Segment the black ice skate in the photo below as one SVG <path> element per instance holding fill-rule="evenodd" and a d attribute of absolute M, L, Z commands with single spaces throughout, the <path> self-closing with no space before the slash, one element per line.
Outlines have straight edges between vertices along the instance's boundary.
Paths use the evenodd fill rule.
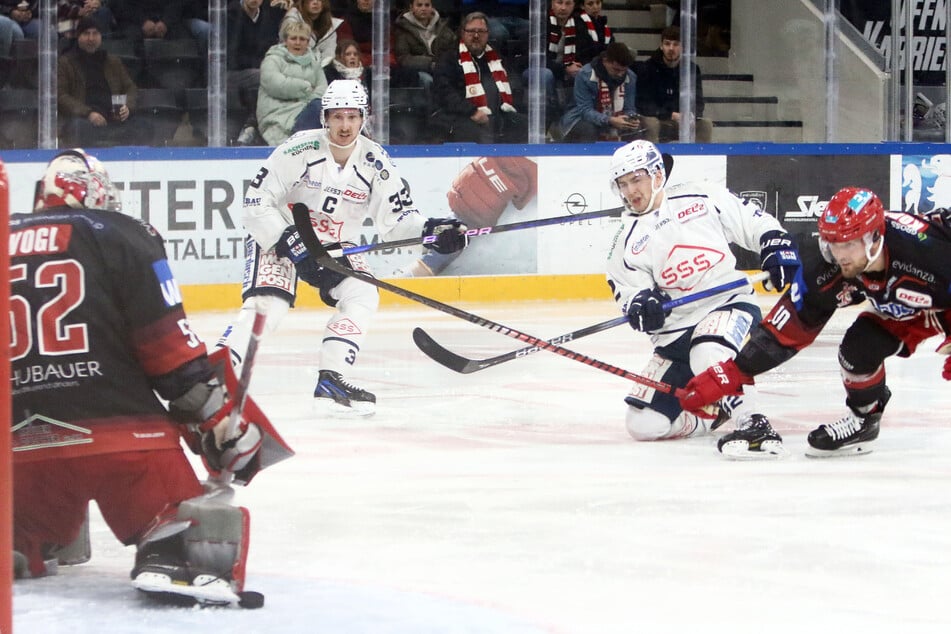
<path fill-rule="evenodd" d="M 778 458 L 786 454 L 780 435 L 774 431 L 766 417 L 759 414 L 754 414 L 747 419 L 741 422 L 735 430 L 722 436 L 718 441 L 718 449 L 722 455 L 730 459 L 743 460 L 757 460 Z"/>
<path fill-rule="evenodd" d="M 835 423 L 821 425 L 809 433 L 807 438 L 808 446 L 805 455 L 813 457 L 827 457 L 870 453 L 875 439 L 879 436 L 881 411 L 863 416 L 850 412 Z"/>
<path fill-rule="evenodd" d="M 226 605 L 240 605 L 243 597 L 238 593 L 234 583 L 228 577 L 193 568 L 178 558 L 154 552 L 137 558 L 136 564 L 131 573 L 132 583 L 134 587 L 161 602 L 184 606 L 198 604 L 205 606 Z"/>
<path fill-rule="evenodd" d="M 349 383 L 337 372 L 329 370 L 321 370 L 314 393 L 315 403 L 318 407 L 326 407 L 328 412 L 346 415 L 369 416 L 375 413 L 375 395 Z"/>

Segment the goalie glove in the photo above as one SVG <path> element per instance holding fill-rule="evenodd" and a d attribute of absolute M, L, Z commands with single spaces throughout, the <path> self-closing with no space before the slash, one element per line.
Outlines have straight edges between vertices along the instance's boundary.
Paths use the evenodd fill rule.
<path fill-rule="evenodd" d="M 425 222 L 422 234 L 423 246 L 427 247 L 440 254 L 450 254 L 462 250 L 468 245 L 467 226 L 458 220 L 451 218 L 430 218 Z"/>
<path fill-rule="evenodd" d="M 760 239 L 761 270 L 769 273 L 770 279 L 764 285 L 769 291 L 770 285 L 775 291 L 780 291 L 788 284 L 792 282 L 801 265 L 799 254 L 796 245 L 789 234 L 778 230 L 772 230 L 763 234 Z"/>
<path fill-rule="evenodd" d="M 524 208 L 535 196 L 537 189 L 537 163 L 524 157 L 480 157 L 469 164 L 456 176 L 447 194 L 450 209 L 470 228 L 494 227 L 510 201 L 518 210 Z"/>

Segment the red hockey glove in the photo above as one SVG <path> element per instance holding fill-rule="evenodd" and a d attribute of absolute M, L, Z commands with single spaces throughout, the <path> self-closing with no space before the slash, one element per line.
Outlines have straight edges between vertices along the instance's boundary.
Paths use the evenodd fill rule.
<path fill-rule="evenodd" d="M 754 384 L 754 379 L 739 370 L 732 359 L 710 367 L 690 380 L 682 392 L 678 396 L 681 406 L 684 410 L 699 415 L 703 407 L 714 403 L 725 396 L 734 395 L 741 393 L 743 384 Z"/>
<path fill-rule="evenodd" d="M 537 187 L 537 165 L 532 161 L 524 157 L 480 157 L 465 167 L 455 178 L 447 195 L 449 205 L 453 212 L 470 228 L 479 228 L 495 226 L 499 217 L 511 201 L 517 209 L 522 209 L 535 196 Z"/>

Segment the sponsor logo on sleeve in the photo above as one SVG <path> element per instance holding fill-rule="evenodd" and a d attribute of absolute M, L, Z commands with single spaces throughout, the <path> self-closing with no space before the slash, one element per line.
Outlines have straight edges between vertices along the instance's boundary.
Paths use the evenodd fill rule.
<path fill-rule="evenodd" d="M 153 270 L 159 283 L 163 298 L 167 306 L 171 307 L 182 303 L 182 295 L 179 286 L 172 273 L 167 260 L 163 259 L 157 261 L 152 264 Z"/>

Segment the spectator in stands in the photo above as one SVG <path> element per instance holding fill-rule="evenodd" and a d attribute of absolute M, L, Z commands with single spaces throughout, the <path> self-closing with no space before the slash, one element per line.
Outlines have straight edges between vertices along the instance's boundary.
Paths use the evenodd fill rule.
<path fill-rule="evenodd" d="M 104 4 L 102 0 L 57 0 L 57 31 L 60 38 L 75 39 L 75 30 L 79 20 L 85 17 L 92 17 L 99 25 L 102 37 L 109 37 L 115 25 L 115 19 L 109 7 Z"/>
<path fill-rule="evenodd" d="M 340 15 L 349 26 L 352 38 L 357 41 L 361 54 L 361 60 L 364 66 L 372 66 L 373 38 L 373 14 L 374 0 L 349 0 L 347 9 Z"/>
<path fill-rule="evenodd" d="M 111 6 L 117 22 L 117 30 L 122 37 L 136 41 L 147 38 L 160 39 L 181 39 L 189 36 L 183 17 L 184 7 L 184 0 L 112 0 Z"/>
<path fill-rule="evenodd" d="M 87 17 L 80 20 L 76 28 L 76 46 L 59 57 L 57 81 L 58 93 L 58 113 L 64 123 L 62 146 L 99 147 L 109 145 L 134 145 L 147 144 L 152 131 L 146 123 L 137 121 L 134 116 L 137 88 L 120 59 L 101 49 L 102 39 L 98 24 L 93 18 Z M 125 104 L 114 109 L 112 95 L 125 95 Z"/>
<path fill-rule="evenodd" d="M 353 39 L 351 28 L 345 20 L 332 16 L 328 0 L 295 0 L 293 6 L 289 9 L 282 22 L 282 26 L 291 21 L 305 22 L 311 29 L 310 45 L 319 55 L 319 61 L 322 66 L 328 66 L 332 61 L 335 55 L 337 39 Z"/>
<path fill-rule="evenodd" d="M 586 42 L 578 46 L 577 58 L 580 63 L 586 64 L 592 61 L 603 52 L 612 40 L 612 31 L 607 25 L 607 17 L 602 14 L 602 0 L 579 0 L 579 9 L 577 16 L 581 21 L 576 35 L 579 40 L 585 40 Z"/>
<path fill-rule="evenodd" d="M 38 0 L 0 0 L 0 15 L 4 15 L 14 22 L 19 30 L 21 37 L 16 39 L 21 39 L 24 37 L 30 39 L 38 39 L 40 25 L 39 21 Z"/>
<path fill-rule="evenodd" d="M 643 130 L 635 106 L 637 77 L 629 67 L 634 62 L 634 57 L 626 45 L 620 42 L 611 42 L 597 58 L 582 68 L 575 79 L 573 103 L 561 119 L 561 131 L 565 142 L 591 143 L 598 141 L 616 141 L 629 142 L 643 135 Z"/>
<path fill-rule="evenodd" d="M 187 30 L 191 35 L 199 44 L 199 48 L 203 56 L 207 54 L 208 43 L 211 27 L 209 19 L 208 8 L 209 0 L 185 0 L 183 12 L 183 20 Z"/>
<path fill-rule="evenodd" d="M 680 107 L 680 67 L 682 47 L 679 27 L 669 26 L 662 31 L 660 48 L 655 51 L 648 60 L 633 67 L 639 80 L 637 95 L 637 109 L 647 130 L 647 139 L 653 142 L 675 142 L 679 140 L 681 118 Z M 712 138 L 712 121 L 703 118 L 704 103 L 700 68 L 692 62 L 696 98 L 695 113 L 695 137 L 697 143 L 710 143 Z"/>
<path fill-rule="evenodd" d="M 372 68 L 363 65 L 358 44 L 355 40 L 346 39 L 338 41 L 335 58 L 332 63 L 324 68 L 328 86 L 336 79 L 351 79 L 360 81 L 367 93 L 368 99 L 372 98 Z M 319 127 L 313 125 L 309 127 Z"/>
<path fill-rule="evenodd" d="M 524 44 L 524 48 L 526 52 L 530 26 L 529 17 L 529 0 L 459 0 L 458 4 L 464 13 L 483 12 L 488 16 L 489 34 L 489 42 L 497 48 L 509 54 L 514 52 L 509 50 L 509 43 L 517 40 Z"/>
<path fill-rule="evenodd" d="M 276 146 L 288 138 L 300 120 L 303 129 L 319 127 L 319 114 L 321 98 L 327 87 L 327 81 L 317 53 L 309 46 L 312 34 L 311 26 L 300 20 L 290 20 L 282 23 L 280 30 L 281 43 L 270 47 L 261 65 L 260 84 L 257 106 L 257 117 L 260 134 L 269 145 Z"/>
<path fill-rule="evenodd" d="M 235 91 L 243 108 L 248 112 L 248 116 L 237 139 L 238 145 L 252 145 L 258 137 L 256 112 L 258 91 L 260 83 L 260 68 L 266 53 L 273 46 L 279 42 L 279 26 L 285 10 L 265 0 L 240 0 L 236 5 L 232 5 L 229 15 L 227 37 L 228 86 Z"/>
<path fill-rule="evenodd" d="M 550 0 L 546 30 L 547 36 L 546 67 L 542 72 L 542 81 L 546 96 L 546 114 L 549 121 L 556 120 L 570 103 L 574 80 L 583 65 L 578 58 L 591 58 L 586 48 L 591 42 L 588 38 L 578 38 L 578 32 L 586 28 L 581 19 L 573 15 L 574 7 L 574 0 Z M 526 70 L 524 80 L 528 81 Z"/>
<path fill-rule="evenodd" d="M 459 47 L 444 54 L 437 63 L 434 76 L 433 98 L 436 111 L 433 116 L 433 127 L 442 132 L 446 141 L 488 143 L 524 143 L 527 139 L 527 119 L 515 109 L 507 72 L 500 57 L 488 43 L 488 21 L 485 13 L 475 12 L 466 15 L 461 22 Z"/>
<path fill-rule="evenodd" d="M 14 39 L 24 39 L 22 31 L 16 21 L 5 15 L 0 14 L 0 58 L 10 58 L 12 55 L 12 44 Z"/>
<path fill-rule="evenodd" d="M 431 90 L 436 62 L 445 52 L 456 49 L 458 41 L 455 34 L 450 28 L 448 24 L 433 7 L 431 0 L 411 0 L 410 10 L 399 16 L 395 22 L 393 30 L 394 52 L 400 68 L 418 73 L 420 85 Z"/>

